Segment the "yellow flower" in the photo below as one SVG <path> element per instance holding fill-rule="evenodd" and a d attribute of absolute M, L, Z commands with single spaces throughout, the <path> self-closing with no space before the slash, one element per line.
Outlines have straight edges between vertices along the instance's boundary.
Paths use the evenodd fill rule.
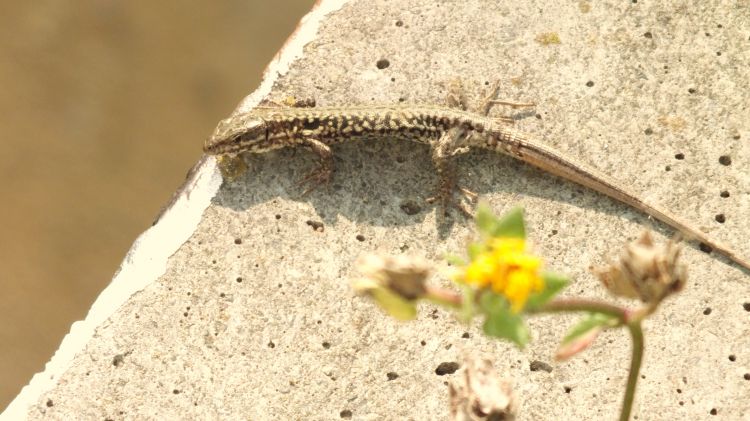
<path fill-rule="evenodd" d="M 529 296 L 533 292 L 537 292 L 543 290 L 544 284 L 542 279 L 537 272 L 522 269 L 518 269 L 511 272 L 507 278 L 507 285 L 503 293 L 511 304 L 511 310 L 516 313 L 522 310 Z"/>
<path fill-rule="evenodd" d="M 494 238 L 488 242 L 488 248 L 481 253 L 466 267 L 463 278 L 465 283 L 480 288 L 491 287 L 494 292 L 504 296 L 511 305 L 511 311 L 518 313 L 523 309 L 531 293 L 542 291 L 545 283 L 539 273 L 541 262 L 539 258 L 525 252 L 525 240 L 518 238 Z"/>
<path fill-rule="evenodd" d="M 496 269 L 495 263 L 491 255 L 487 253 L 482 253 L 467 267 L 464 275 L 464 279 L 467 284 L 479 287 L 481 288 L 487 286 L 491 281 Z"/>
<path fill-rule="evenodd" d="M 505 238 L 501 237 L 491 239 L 489 243 L 491 248 L 499 257 L 502 256 L 513 254 L 523 253 L 525 249 L 525 240 L 521 238 Z"/>

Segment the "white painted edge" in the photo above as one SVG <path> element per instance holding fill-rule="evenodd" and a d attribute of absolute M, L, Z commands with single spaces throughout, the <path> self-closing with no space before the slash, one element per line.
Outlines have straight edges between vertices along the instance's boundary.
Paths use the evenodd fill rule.
<path fill-rule="evenodd" d="M 132 296 L 160 278 L 166 272 L 168 259 L 189 239 L 201 221 L 203 213 L 221 186 L 222 179 L 214 157 L 207 157 L 197 164 L 192 175 L 155 225 L 141 234 L 135 241 L 109 285 L 104 289 L 93 304 L 84 320 L 75 322 L 42 372 L 36 373 L 0 416 L 0 420 L 17 420 L 26 418 L 31 407 L 37 404 L 42 396 L 54 387 L 61 375 L 67 371 L 76 355 L 83 351 L 98 327 L 112 316 Z M 241 102 L 234 114 L 245 112 L 256 105 L 270 92 L 274 82 L 278 77 L 287 73 L 292 63 L 302 55 L 304 46 L 315 38 L 324 16 L 340 8 L 350 0 L 321 0 L 301 21 L 297 29 L 280 51 L 266 68 L 261 85 Z"/>
<path fill-rule="evenodd" d="M 265 97 L 270 93 L 274 83 L 278 77 L 287 73 L 295 59 L 302 56 L 304 46 L 314 40 L 322 21 L 325 16 L 343 7 L 349 0 L 320 0 L 310 12 L 302 18 L 297 29 L 290 37 L 284 46 L 271 61 L 265 70 L 262 82 L 258 88 L 241 102 L 233 114 L 238 114 L 246 112 L 253 108 Z"/>

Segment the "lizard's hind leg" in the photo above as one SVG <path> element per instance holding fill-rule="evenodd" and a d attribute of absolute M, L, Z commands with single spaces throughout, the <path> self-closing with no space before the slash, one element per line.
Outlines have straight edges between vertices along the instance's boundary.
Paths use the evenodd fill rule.
<path fill-rule="evenodd" d="M 456 180 L 456 167 L 454 157 L 466 151 L 466 149 L 457 145 L 461 144 L 465 135 L 461 129 L 455 128 L 444 133 L 437 142 L 431 145 L 432 155 L 432 160 L 438 174 L 439 182 L 436 195 L 427 199 L 428 203 L 439 202 L 440 208 L 444 215 L 449 207 L 453 207 L 459 210 L 467 217 L 471 217 L 472 213 L 469 209 L 462 201 L 454 199 L 453 195 L 456 190 L 461 191 L 471 202 L 475 199 L 477 195 L 470 191 L 457 185 Z"/>
<path fill-rule="evenodd" d="M 304 144 L 312 149 L 312 151 L 320 158 L 319 166 L 297 183 L 299 184 L 310 183 L 309 187 L 303 192 L 303 197 L 316 188 L 321 185 L 328 185 L 332 176 L 334 163 L 333 162 L 333 154 L 329 146 L 316 139 L 304 139 Z"/>

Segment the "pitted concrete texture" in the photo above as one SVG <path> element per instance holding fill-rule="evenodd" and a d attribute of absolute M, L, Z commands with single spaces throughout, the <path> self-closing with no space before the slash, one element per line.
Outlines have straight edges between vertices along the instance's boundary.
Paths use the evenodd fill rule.
<path fill-rule="evenodd" d="M 426 146 L 387 139 L 335 146 L 337 166 L 333 184 L 304 196 L 296 182 L 315 165 L 311 153 L 285 150 L 247 158 L 251 170 L 236 181 L 224 183 L 191 235 L 166 262 L 166 272 L 127 299 L 102 322 L 48 389 L 33 397 L 27 413 L 30 419 L 301 419 L 406 420 L 446 419 L 448 412 L 447 382 L 462 372 L 438 376 L 434 370 L 443 362 L 460 362 L 465 352 L 488 358 L 513 381 L 522 401 L 519 419 L 615 419 L 620 407 L 631 349 L 625 331 L 608 331 L 583 355 L 564 363 L 553 363 L 552 354 L 574 317 L 541 317 L 530 320 L 535 339 L 525 351 L 482 336 L 477 326 L 462 326 L 445 310 L 423 305 L 418 321 L 403 324 L 386 317 L 364 298 L 355 297 L 350 287 L 354 260 L 364 252 L 409 253 L 437 260 L 446 252 L 462 250 L 472 224 L 455 214 L 442 229 L 426 199 L 437 180 Z M 442 103 L 449 80 L 461 78 L 474 105 L 490 82 L 500 78 L 505 99 L 537 102 L 535 111 L 511 111 L 517 126 L 580 161 L 603 170 L 652 203 L 673 211 L 750 258 L 750 211 L 750 113 L 747 103 L 750 69 L 750 10 L 742 3 L 717 1 L 697 3 L 598 1 L 561 2 L 363 0 L 344 3 L 322 2 L 320 13 L 302 22 L 301 33 L 269 68 L 266 83 L 238 109 L 249 109 L 261 99 L 314 98 L 318 105 Z M 750 273 L 689 245 L 683 253 L 691 274 L 687 290 L 665 304 L 647 325 L 646 354 L 633 414 L 642 420 L 707 419 L 750 419 Z M 671 229 L 620 203 L 505 157 L 478 150 L 459 157 L 462 184 L 475 191 L 499 213 L 517 204 L 525 207 L 531 240 L 550 268 L 574 278 L 567 296 L 606 297 L 586 268 L 602 262 L 645 229 L 653 229 L 661 242 L 673 234 Z M 550 362 L 553 370 L 529 370 L 533 361 Z M 156 227 L 173 217 L 168 211 Z M 215 171 L 211 159 L 202 168 Z"/>

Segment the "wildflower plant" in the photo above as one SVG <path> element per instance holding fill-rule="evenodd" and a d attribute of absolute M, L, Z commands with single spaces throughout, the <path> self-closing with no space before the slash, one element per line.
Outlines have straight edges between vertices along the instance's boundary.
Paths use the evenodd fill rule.
<path fill-rule="evenodd" d="M 467 323 L 477 317 L 483 318 L 482 327 L 485 335 L 511 341 L 522 349 L 531 339 L 524 318 L 540 313 L 583 312 L 584 316 L 563 338 L 556 354 L 557 360 L 564 360 L 584 350 L 593 343 L 600 332 L 606 329 L 624 327 L 629 331 L 633 343 L 629 376 L 619 420 L 629 420 L 643 352 L 642 321 L 657 309 L 662 300 L 683 288 L 686 278 L 685 268 L 678 263 L 680 249 L 671 242 L 664 246 L 656 246 L 648 233 L 627 246 L 618 263 L 592 270 L 609 292 L 620 297 L 641 299 L 645 306 L 632 309 L 594 300 L 556 297 L 570 281 L 566 276 L 545 270 L 543 259 L 530 251 L 522 209 L 517 207 L 498 219 L 486 205 L 480 204 L 477 210 L 476 225 L 479 237 L 466 246 L 466 258 L 455 255 L 446 256 L 446 260 L 453 266 L 449 275 L 461 292 L 432 286 L 425 283 L 434 265 L 422 259 L 371 255 L 362 257 L 358 262 L 359 270 L 366 276 L 354 282 L 354 289 L 373 298 L 384 311 L 401 321 L 416 318 L 418 301 L 424 300 L 453 309 L 459 319 Z"/>

